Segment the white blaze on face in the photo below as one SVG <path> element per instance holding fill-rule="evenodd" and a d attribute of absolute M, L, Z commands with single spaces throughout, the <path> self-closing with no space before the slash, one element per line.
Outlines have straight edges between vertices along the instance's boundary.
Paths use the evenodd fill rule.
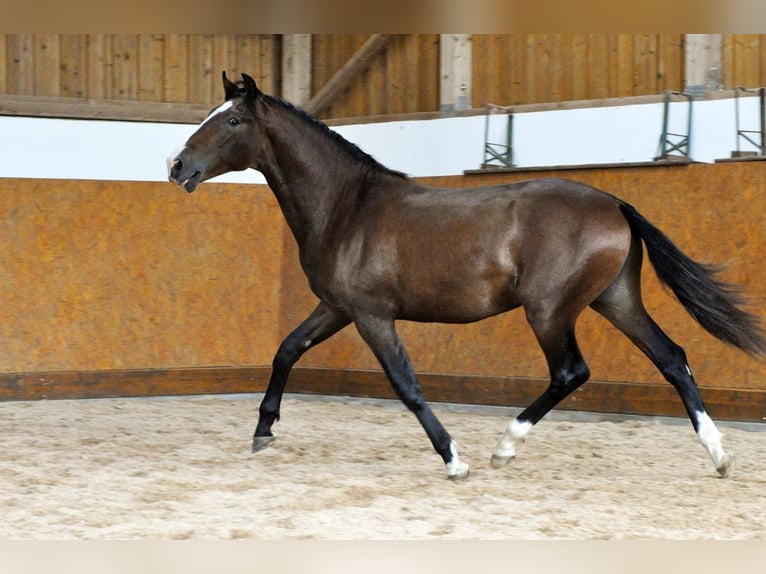
<path fill-rule="evenodd" d="M 234 104 L 232 100 L 228 100 L 209 114 L 209 115 L 206 119 L 201 122 L 200 127 L 218 115 L 226 111 L 231 108 Z"/>

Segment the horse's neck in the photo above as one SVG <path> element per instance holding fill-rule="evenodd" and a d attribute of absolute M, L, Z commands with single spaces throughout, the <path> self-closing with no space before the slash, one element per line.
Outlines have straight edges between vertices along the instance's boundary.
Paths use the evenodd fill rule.
<path fill-rule="evenodd" d="M 257 168 L 264 174 L 270 187 L 275 194 L 287 221 L 299 245 L 317 241 L 322 237 L 329 222 L 334 219 L 333 214 L 345 208 L 344 202 L 353 202 L 353 194 L 361 190 L 364 171 L 340 147 L 336 141 L 293 111 L 272 105 L 266 125 L 266 135 L 268 142 L 264 147 L 261 163 Z"/>

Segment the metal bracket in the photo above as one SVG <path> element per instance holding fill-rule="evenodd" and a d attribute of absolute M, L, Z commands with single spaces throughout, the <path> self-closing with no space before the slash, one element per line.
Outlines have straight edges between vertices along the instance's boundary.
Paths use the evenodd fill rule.
<path fill-rule="evenodd" d="M 732 157 L 757 157 L 766 156 L 766 87 L 748 89 L 743 87 L 737 87 L 735 90 L 735 105 L 737 137 L 736 142 L 737 147 L 736 151 L 732 152 Z M 759 130 L 745 130 L 740 128 L 740 110 L 739 101 L 740 93 L 758 93 L 760 114 Z M 759 150 L 756 152 L 748 152 L 740 150 L 740 142 L 743 138 Z M 750 134 L 758 134 L 759 141 L 755 141 Z"/>
<path fill-rule="evenodd" d="M 653 158 L 656 161 L 662 161 L 678 159 L 687 160 L 691 160 L 690 153 L 690 149 L 692 122 L 692 112 L 693 96 L 687 93 L 668 90 L 663 91 L 663 122 L 658 149 L 657 156 Z M 685 134 L 669 133 L 669 114 L 670 110 L 671 96 L 681 96 L 687 99 L 688 103 L 687 129 Z"/>
<path fill-rule="evenodd" d="M 488 103 L 486 106 L 486 114 L 483 162 L 480 168 L 503 167 L 509 168 L 513 167 L 513 149 L 512 145 L 513 125 L 513 115 L 511 106 L 500 106 Z M 500 114 L 505 114 L 507 119 L 507 124 L 505 133 L 506 139 L 504 143 L 495 143 L 489 142 L 490 132 L 490 116 Z"/>

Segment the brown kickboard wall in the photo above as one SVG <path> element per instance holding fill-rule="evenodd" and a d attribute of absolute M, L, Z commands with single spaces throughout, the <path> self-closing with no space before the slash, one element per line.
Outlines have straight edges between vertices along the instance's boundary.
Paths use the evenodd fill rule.
<path fill-rule="evenodd" d="M 5 249 L 0 268 L 0 399 L 99 396 L 162 394 L 258 391 L 264 389 L 272 357 L 281 339 L 317 304 L 298 265 L 297 249 L 267 186 L 206 183 L 192 196 L 167 183 L 0 179 L 0 238 Z M 510 173 L 424 179 L 426 183 L 444 187 L 480 185 L 557 175 L 587 182 L 629 201 L 696 260 L 726 263 L 725 279 L 743 284 L 756 312 L 764 316 L 765 279 L 760 264 L 766 242 L 764 219 L 766 163 L 750 162 L 677 166 L 566 170 L 556 173 Z M 523 403 L 545 382 L 547 368 L 520 311 L 468 325 L 398 324 L 427 398 L 457 402 Z M 730 349 L 703 331 L 661 286 L 645 262 L 644 293 L 647 308 L 669 335 L 685 348 L 704 397 L 726 407 L 726 418 L 763 419 L 766 363 Z M 596 384 L 586 385 L 572 400 L 588 410 L 657 411 L 671 389 L 644 356 L 594 312 L 586 311 L 578 324 L 578 338 Z M 365 394 L 364 387 L 348 381 L 371 381 L 372 396 L 389 394 L 374 359 L 351 326 L 302 358 L 288 391 Z M 31 390 L 34 378 L 46 378 L 45 392 Z M 82 391 L 83 384 L 91 391 L 64 393 L 65 383 Z M 140 385 L 142 376 L 154 382 Z"/>

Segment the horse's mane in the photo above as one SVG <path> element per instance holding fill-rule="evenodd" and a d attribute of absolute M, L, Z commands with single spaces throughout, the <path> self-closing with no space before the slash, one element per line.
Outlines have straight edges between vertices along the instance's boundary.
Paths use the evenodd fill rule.
<path fill-rule="evenodd" d="M 379 162 L 373 157 L 335 131 L 330 129 L 327 125 L 300 108 L 287 101 L 275 96 L 263 94 L 262 96 L 270 103 L 274 104 L 290 112 L 300 118 L 305 123 L 335 142 L 356 160 L 365 166 L 379 172 L 405 179 L 410 179 L 405 173 L 388 168 Z"/>

